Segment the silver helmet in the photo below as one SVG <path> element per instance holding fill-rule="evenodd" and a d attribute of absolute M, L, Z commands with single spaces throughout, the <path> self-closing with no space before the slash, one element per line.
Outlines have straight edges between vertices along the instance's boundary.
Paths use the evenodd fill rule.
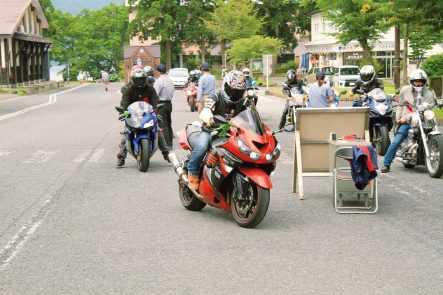
<path fill-rule="evenodd" d="M 427 75 L 424 71 L 420 69 L 415 69 L 417 70 L 412 71 L 409 78 L 409 82 L 412 87 L 418 92 L 419 92 L 422 90 L 423 86 L 425 86 L 427 82 Z M 422 86 L 418 87 L 414 85 L 413 81 L 417 81 L 416 80 L 422 81 Z"/>
<path fill-rule="evenodd" d="M 374 66 L 370 65 L 366 65 L 362 67 L 360 71 L 360 77 L 363 84 L 363 85 L 367 85 L 371 83 L 375 78 L 375 70 Z"/>

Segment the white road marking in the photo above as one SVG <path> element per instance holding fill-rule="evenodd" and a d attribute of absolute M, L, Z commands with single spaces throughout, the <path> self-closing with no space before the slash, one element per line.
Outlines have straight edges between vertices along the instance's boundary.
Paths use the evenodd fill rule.
<path fill-rule="evenodd" d="M 31 157 L 22 162 L 22 164 L 26 164 L 43 163 L 47 162 L 57 151 L 52 151 L 40 150 L 36 152 L 31 156 Z"/>
<path fill-rule="evenodd" d="M 16 152 L 12 151 L 4 151 L 0 150 L 0 157 L 5 157 Z"/>
<path fill-rule="evenodd" d="M 89 160 L 91 162 L 99 163 L 98 162 L 99 160 L 103 155 L 105 151 L 105 149 L 103 148 L 98 148 L 100 149 L 96 149 Z"/>
<path fill-rule="evenodd" d="M 91 152 L 91 150 L 89 149 L 87 149 L 85 150 L 72 161 L 72 162 L 76 163 L 80 163 L 86 160 L 86 159 Z"/>
<path fill-rule="evenodd" d="M 73 91 L 82 87 L 86 86 L 87 85 L 81 85 L 71 89 L 63 91 L 58 93 L 50 94 L 48 101 L 48 102 L 37 105 L 12 113 L 5 115 L 0 117 L 0 121 L 24 114 L 28 112 L 42 108 L 48 106 L 57 102 L 57 95 L 58 95 Z"/>

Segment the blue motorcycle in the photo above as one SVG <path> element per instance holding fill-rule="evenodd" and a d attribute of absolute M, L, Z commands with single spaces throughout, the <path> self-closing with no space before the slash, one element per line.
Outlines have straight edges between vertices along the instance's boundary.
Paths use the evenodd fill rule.
<path fill-rule="evenodd" d="M 381 88 L 376 88 L 366 94 L 360 88 L 356 91 L 360 96 L 360 98 L 353 102 L 353 107 L 370 107 L 370 121 L 369 123 L 370 139 L 378 154 L 381 156 L 385 155 L 390 144 L 389 132 L 392 130 L 394 122 L 393 115 L 393 109 L 392 98 L 386 94 Z"/>
<path fill-rule="evenodd" d="M 158 135 L 157 131 L 158 127 L 158 121 L 153 106 L 143 101 L 139 101 L 131 104 L 126 112 L 120 107 L 115 107 L 118 112 L 120 113 L 119 120 L 125 121 L 125 132 L 127 151 L 136 159 L 139 171 L 144 172 L 148 171 L 151 156 L 154 154 L 158 147 Z"/>

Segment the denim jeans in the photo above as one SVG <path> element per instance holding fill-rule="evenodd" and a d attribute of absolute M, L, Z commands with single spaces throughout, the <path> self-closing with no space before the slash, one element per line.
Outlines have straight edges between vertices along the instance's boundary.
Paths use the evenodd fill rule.
<path fill-rule="evenodd" d="M 384 158 L 384 166 L 390 166 L 395 157 L 397 150 L 403 141 L 407 136 L 408 134 L 408 130 L 410 129 L 410 125 L 408 124 L 401 124 L 399 127 L 397 132 L 393 141 L 390 145 L 388 149 Z"/>
<path fill-rule="evenodd" d="M 188 164 L 188 172 L 193 175 L 198 176 L 200 173 L 200 166 L 209 148 L 210 140 L 211 138 L 209 133 L 204 131 L 200 133 L 197 144 L 193 150 L 191 154 L 191 156 L 190 160 Z"/>

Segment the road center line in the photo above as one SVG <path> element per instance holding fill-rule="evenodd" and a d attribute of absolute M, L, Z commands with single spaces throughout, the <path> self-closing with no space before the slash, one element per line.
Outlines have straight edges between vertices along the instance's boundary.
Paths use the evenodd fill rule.
<path fill-rule="evenodd" d="M 86 86 L 89 84 L 84 84 L 86 85 L 81 85 L 64 91 L 52 94 L 49 95 L 49 97 L 48 102 L 37 105 L 12 113 L 5 115 L 0 117 L 0 121 L 24 114 L 28 112 L 42 108 L 55 103 L 57 102 L 57 95 L 64 94 L 78 89 Z"/>

